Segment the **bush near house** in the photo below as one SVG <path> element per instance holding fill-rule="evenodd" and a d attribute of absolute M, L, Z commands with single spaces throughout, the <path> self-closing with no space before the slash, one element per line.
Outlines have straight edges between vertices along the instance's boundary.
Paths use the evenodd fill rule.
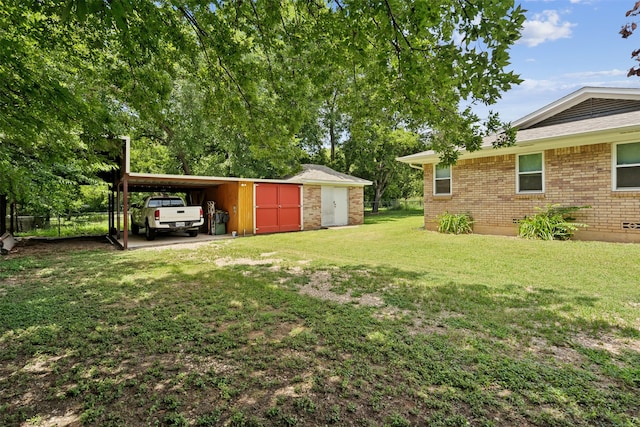
<path fill-rule="evenodd" d="M 572 214 L 581 209 L 588 208 L 591 206 L 575 206 L 563 207 L 556 204 L 554 205 L 548 205 L 544 208 L 535 208 L 539 212 L 532 216 L 529 216 L 520 221 L 519 228 L 519 236 L 528 239 L 553 240 L 566 240 L 570 239 L 578 228 L 586 228 L 587 224 L 574 222 L 575 220 Z"/>
<path fill-rule="evenodd" d="M 442 233 L 457 234 L 468 234 L 472 233 L 472 228 L 473 222 L 472 218 L 469 214 L 465 213 L 454 214 L 446 212 L 437 217 L 438 225 L 438 232 Z"/>

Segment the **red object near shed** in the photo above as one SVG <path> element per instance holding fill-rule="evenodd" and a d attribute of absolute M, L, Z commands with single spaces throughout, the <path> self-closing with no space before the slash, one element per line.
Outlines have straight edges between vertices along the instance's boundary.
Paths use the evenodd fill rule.
<path fill-rule="evenodd" d="M 301 185 L 295 184 L 259 183 L 255 185 L 255 230 L 256 234 L 261 234 L 292 231 L 298 231 L 302 229 L 301 203 Z"/>

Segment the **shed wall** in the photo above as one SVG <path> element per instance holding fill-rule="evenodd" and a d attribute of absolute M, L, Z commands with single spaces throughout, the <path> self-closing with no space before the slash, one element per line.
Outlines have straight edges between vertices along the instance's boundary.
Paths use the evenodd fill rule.
<path fill-rule="evenodd" d="M 364 223 L 364 187 L 349 187 L 349 191 L 348 195 L 349 199 L 349 225 L 359 225 Z"/>
<path fill-rule="evenodd" d="M 254 232 L 253 228 L 254 208 L 253 182 L 243 182 L 239 184 L 238 191 L 238 209 L 236 217 L 237 217 L 237 224 L 236 228 L 231 228 L 231 231 L 237 231 L 241 235 L 253 234 Z"/>
<path fill-rule="evenodd" d="M 425 227 L 431 230 L 437 229 L 436 217 L 447 211 L 453 213 L 469 212 L 474 219 L 474 232 L 482 234 L 496 234 L 517 235 L 517 220 L 536 212 L 536 207 L 544 207 L 550 204 L 559 204 L 563 206 L 579 206 L 588 205 L 592 208 L 577 211 L 576 221 L 588 224 L 588 228 L 577 230 L 575 239 L 629 242 L 640 242 L 640 229 L 623 229 L 624 222 L 640 223 L 640 192 L 612 191 L 612 149 L 609 143 L 548 150 L 544 151 L 545 194 L 516 194 L 516 155 L 505 155 L 459 161 L 452 169 L 452 196 L 433 196 L 433 165 L 424 165 Z"/>
<path fill-rule="evenodd" d="M 308 230 L 321 229 L 321 214 L 322 210 L 321 201 L 321 185 L 313 185 L 305 184 L 303 187 L 303 229 Z"/>

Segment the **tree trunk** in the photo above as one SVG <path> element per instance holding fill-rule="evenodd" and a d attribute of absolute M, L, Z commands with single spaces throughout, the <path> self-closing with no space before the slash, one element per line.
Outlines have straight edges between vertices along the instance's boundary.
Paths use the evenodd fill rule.
<path fill-rule="evenodd" d="M 336 129 L 336 106 L 337 90 L 334 90 L 333 98 L 331 102 L 330 112 L 329 117 L 329 127 L 330 149 L 330 160 L 332 164 L 335 160 L 335 149 L 337 144 Z"/>
<path fill-rule="evenodd" d="M 336 140 L 335 133 L 335 124 L 333 114 L 330 119 L 329 126 L 330 148 L 330 161 L 333 163 L 335 160 L 335 147 L 336 143 L 335 138 Z"/>
<path fill-rule="evenodd" d="M 372 213 L 374 214 L 378 213 L 379 209 L 379 205 L 381 200 L 384 189 L 381 190 L 379 186 L 375 186 L 375 193 L 373 202 L 372 207 Z"/>
<path fill-rule="evenodd" d="M 10 223 L 9 232 L 13 234 L 15 234 L 16 228 L 14 228 L 14 217 L 16 216 L 15 213 L 15 202 L 12 202 L 10 206 Z M 17 217 L 16 219 L 16 224 L 17 222 Z"/>
<path fill-rule="evenodd" d="M 184 153 L 185 152 L 180 151 L 177 155 L 178 158 L 181 164 L 181 167 L 185 175 L 191 175 L 191 170 L 188 162 Z"/>
<path fill-rule="evenodd" d="M 0 235 L 5 233 L 7 230 L 6 218 L 7 214 L 7 199 L 6 195 L 2 194 L 0 194 Z"/>

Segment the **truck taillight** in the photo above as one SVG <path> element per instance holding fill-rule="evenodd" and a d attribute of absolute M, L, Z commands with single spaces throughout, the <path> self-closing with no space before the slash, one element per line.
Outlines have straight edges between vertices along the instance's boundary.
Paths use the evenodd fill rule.
<path fill-rule="evenodd" d="M 160 218 L 160 210 L 158 209 L 156 209 L 154 213 L 155 219 L 157 222 Z"/>
<path fill-rule="evenodd" d="M 200 211 L 200 217 L 202 220 L 203 216 L 203 210 L 201 206 Z"/>

